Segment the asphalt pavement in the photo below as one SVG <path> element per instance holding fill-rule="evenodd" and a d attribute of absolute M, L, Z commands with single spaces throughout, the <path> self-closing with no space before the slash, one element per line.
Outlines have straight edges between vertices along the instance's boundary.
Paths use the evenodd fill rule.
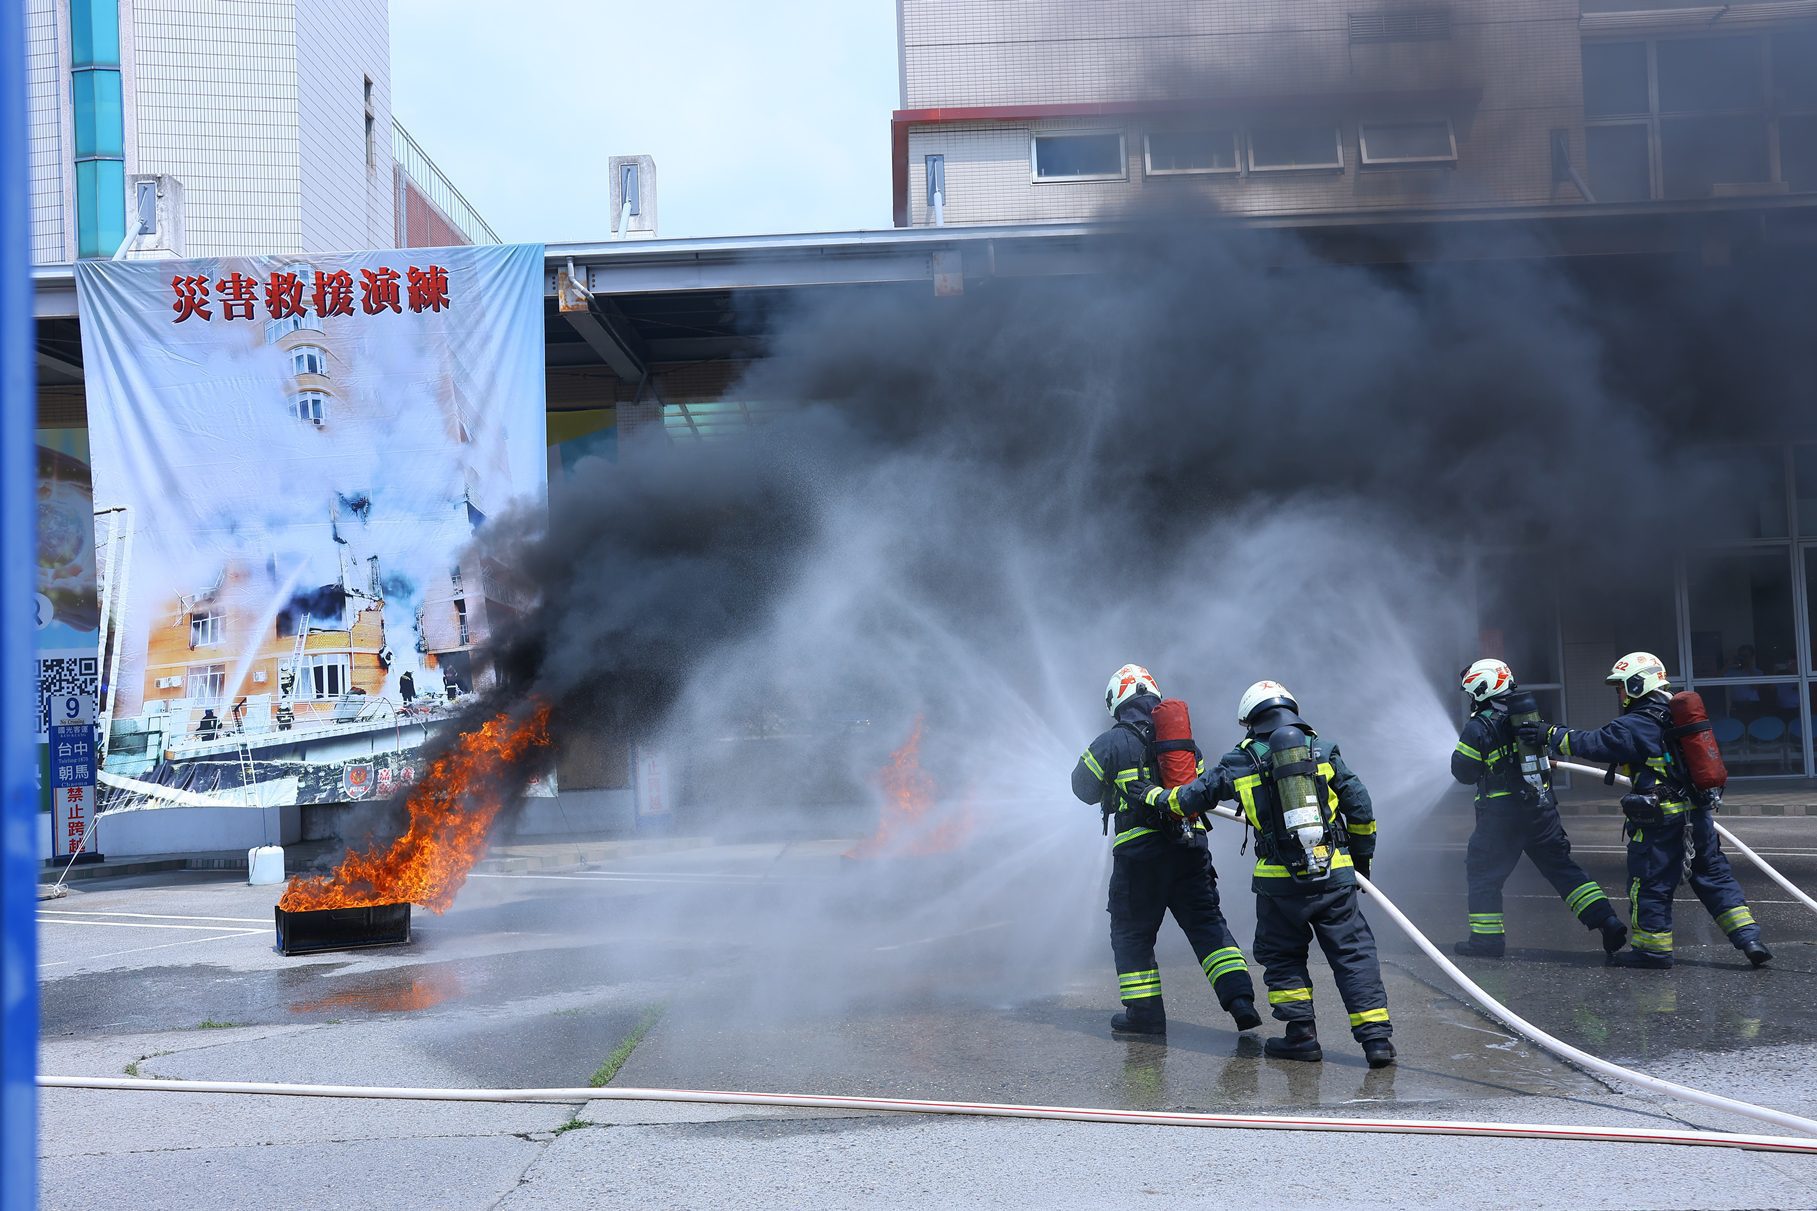
<path fill-rule="evenodd" d="M 1179 935 L 1168 925 L 1160 957 L 1171 1026 L 1165 1043 L 1113 1040 L 1105 1025 L 1116 1005 L 1103 902 L 1106 860 L 1095 828 L 980 835 L 953 854 L 854 861 L 844 840 L 578 847 L 558 841 L 476 874 L 447 915 L 418 914 L 410 946 L 289 958 L 273 950 L 272 907 L 279 893 L 215 871 L 92 880 L 41 906 L 43 1071 L 65 1074 L 461 1087 L 625 1086 L 920 1097 L 1037 1104 L 1766 1130 L 1758 1124 L 1610 1085 L 1558 1062 L 1480 1015 L 1377 913 L 1400 1064 L 1376 1073 L 1363 1066 L 1323 965 L 1312 964 L 1327 1061 L 1309 1066 L 1263 1058 L 1259 1042 L 1279 1025 L 1239 1035 L 1219 1009 Z M 1817 1159 L 1656 1146 L 1136 1127 L 595 1101 L 556 1105 L 447 1104 L 51 1090 L 43 1098 L 44 1206 L 165 1208 L 349 1205 L 393 1208 L 615 1206 L 1081 1206 L 1150 1195 L 1181 1206 L 1286 1201 L 1296 1206 L 1800 1207 L 1817 1205 Z M 1509 959 L 1465 961 L 1475 979 L 1536 1023 L 1585 1049 L 1666 1077 L 1811 1116 L 1817 1111 L 1817 916 L 1738 864 L 1777 961 L 1755 972 L 1688 897 L 1678 904 L 1679 967 L 1667 973 L 1607 969 L 1595 943 L 1526 867 L 1508 886 Z M 1463 935 L 1462 818 L 1452 811 L 1385 829 L 1377 881 L 1443 945 Z M 1803 886 L 1817 889 L 1817 819 L 1732 817 L 1726 823 Z M 1622 857 L 1612 819 L 1570 819 L 1579 860 L 1619 898 Z M 1231 923 L 1246 943 L 1253 916 L 1234 829 L 1213 843 Z"/>

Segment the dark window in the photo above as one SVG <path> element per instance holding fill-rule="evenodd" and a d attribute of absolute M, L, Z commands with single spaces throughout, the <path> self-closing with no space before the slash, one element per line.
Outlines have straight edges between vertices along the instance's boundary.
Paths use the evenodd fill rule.
<path fill-rule="evenodd" d="M 1645 43 L 1592 43 L 1584 44 L 1582 48 L 1585 107 L 1586 117 L 1620 116 L 1646 114 L 1650 108 L 1648 81 L 1647 48 Z"/>
<path fill-rule="evenodd" d="M 1785 547 L 1760 551 L 1695 555 L 1686 560 L 1693 675 L 1699 678 L 1760 676 L 1795 673 L 1794 617 L 1790 566 Z"/>
<path fill-rule="evenodd" d="M 1660 123 L 1660 148 L 1664 196 L 1672 198 L 1698 198 L 1711 196 L 1717 184 L 1765 182 L 1769 177 L 1766 125 L 1762 119 L 1749 117 L 1663 118 Z"/>
<path fill-rule="evenodd" d="M 1155 173 L 1233 172 L 1239 169 L 1236 132 L 1232 128 L 1182 131 L 1158 131 L 1148 134 L 1146 144 L 1148 172 Z"/>
<path fill-rule="evenodd" d="M 1268 126 L 1253 128 L 1250 133 L 1251 170 L 1311 168 L 1342 168 L 1342 160 L 1336 127 L 1330 125 Z"/>
<path fill-rule="evenodd" d="M 1661 113 L 1690 113 L 1759 109 L 1763 100 L 1762 60 L 1759 40 L 1751 38 L 1661 40 L 1656 44 L 1659 109 Z"/>
<path fill-rule="evenodd" d="M 1348 38 L 1351 45 L 1407 41 L 1447 40 L 1452 36 L 1449 10 L 1434 8 L 1384 12 L 1347 14 Z"/>
<path fill-rule="evenodd" d="M 1119 133 L 1035 135 L 1033 140 L 1034 156 L 1034 174 L 1037 179 L 1070 179 L 1096 177 L 1122 177 L 1125 172 L 1123 136 Z"/>
<path fill-rule="evenodd" d="M 1641 124 L 1614 126 L 1589 126 L 1585 130 L 1589 183 L 1598 202 L 1645 200 L 1651 196 L 1647 127 Z"/>
<path fill-rule="evenodd" d="M 1773 78 L 1776 101 L 1781 108 L 1817 110 L 1817 30 L 1804 30 L 1775 36 L 1772 43 Z"/>
<path fill-rule="evenodd" d="M 1483 557 L 1479 565 L 1477 585 L 1479 656 L 1500 658 L 1510 665 L 1518 682 L 1528 685 L 1560 682 L 1558 617 L 1555 598 L 1556 571 L 1545 557 L 1512 554 Z"/>
<path fill-rule="evenodd" d="M 1804 538 L 1817 538 L 1817 445 L 1799 445 L 1794 447 L 1794 473 L 1797 525 L 1800 536 Z M 1817 657 L 1817 630 L 1813 630 L 1813 654 Z M 1813 606 L 1817 609 L 1817 597 L 1812 597 Z M 1817 562 L 1817 555 L 1812 555 L 1813 562 Z"/>
<path fill-rule="evenodd" d="M 1817 116 L 1784 117 L 1780 121 L 1780 149 L 1782 178 L 1791 190 L 1797 192 L 1817 192 Z"/>

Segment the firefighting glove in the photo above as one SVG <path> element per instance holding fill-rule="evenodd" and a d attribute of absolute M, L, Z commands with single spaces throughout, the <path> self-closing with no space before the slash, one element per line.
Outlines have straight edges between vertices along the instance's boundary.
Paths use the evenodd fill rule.
<path fill-rule="evenodd" d="M 1372 856 L 1361 856 L 1353 855 L 1353 864 L 1356 872 L 1365 878 L 1369 878 L 1372 865 Z"/>
<path fill-rule="evenodd" d="M 1551 751 L 1553 734 L 1557 729 L 1551 723 L 1535 720 L 1527 720 L 1518 725 L 1516 733 L 1523 744 Z"/>

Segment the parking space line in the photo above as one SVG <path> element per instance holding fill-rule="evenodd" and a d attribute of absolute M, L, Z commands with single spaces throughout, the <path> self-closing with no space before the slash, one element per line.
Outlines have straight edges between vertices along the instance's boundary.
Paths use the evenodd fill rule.
<path fill-rule="evenodd" d="M 85 910 L 69 908 L 48 908 L 44 911 L 66 916 L 99 916 L 157 920 L 202 921 L 269 925 L 272 921 L 262 918 L 245 918 L 172 914 L 153 914 L 106 910 Z"/>
<path fill-rule="evenodd" d="M 40 964 L 41 969 L 81 962 L 91 962 L 109 958 L 207 942 L 252 936 L 264 931 L 246 930 L 228 932 L 195 939 L 188 939 L 142 947 L 131 948 L 71 959 L 61 960 Z"/>
<path fill-rule="evenodd" d="M 40 913 L 39 918 L 40 923 L 48 924 L 52 923 L 66 925 L 117 927 L 126 928 L 193 931 L 198 932 L 222 932 L 223 926 L 195 925 L 183 925 L 127 921 L 65 919 L 53 913 Z M 257 930 L 234 930 L 240 933 L 262 932 Z"/>

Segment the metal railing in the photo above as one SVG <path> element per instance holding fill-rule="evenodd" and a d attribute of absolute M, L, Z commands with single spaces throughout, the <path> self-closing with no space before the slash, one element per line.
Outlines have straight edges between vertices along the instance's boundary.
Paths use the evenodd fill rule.
<path fill-rule="evenodd" d="M 501 238 L 485 221 L 403 126 L 393 119 L 393 157 L 406 175 L 431 202 L 474 243 L 502 243 Z"/>

